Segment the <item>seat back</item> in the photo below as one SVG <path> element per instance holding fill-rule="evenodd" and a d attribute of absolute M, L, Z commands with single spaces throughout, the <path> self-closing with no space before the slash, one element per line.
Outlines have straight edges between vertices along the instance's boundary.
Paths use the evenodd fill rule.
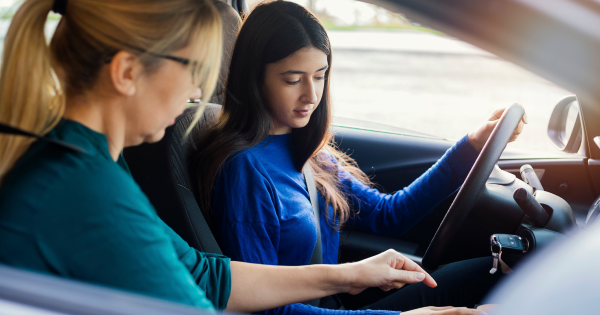
<path fill-rule="evenodd" d="M 222 104 L 223 95 L 225 90 L 225 82 L 229 67 L 236 38 L 241 26 L 242 21 L 238 13 L 234 8 L 227 4 L 218 0 L 214 0 L 215 6 L 219 12 L 223 25 L 222 31 L 223 33 L 223 53 L 221 69 L 219 77 L 219 81 L 217 85 L 213 96 L 210 101 L 211 103 Z"/>
<path fill-rule="evenodd" d="M 189 168 L 191 155 L 194 151 L 194 140 L 209 126 L 221 109 L 220 105 L 211 104 L 207 106 L 202 118 L 188 138 L 184 135 L 194 116 L 195 108 L 186 110 L 184 114 L 177 119 L 175 125 L 166 129 L 164 138 L 160 142 L 126 148 L 123 153 L 131 171 L 133 177 L 155 208 L 159 217 L 177 233 L 191 246 L 201 251 L 221 254 L 222 253 L 202 213 L 196 200 L 197 194 L 196 184 L 192 178 L 195 171 Z"/>

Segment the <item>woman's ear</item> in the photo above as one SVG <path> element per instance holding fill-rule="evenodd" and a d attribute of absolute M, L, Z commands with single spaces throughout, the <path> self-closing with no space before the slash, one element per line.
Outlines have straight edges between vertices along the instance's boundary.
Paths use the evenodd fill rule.
<path fill-rule="evenodd" d="M 138 60 L 136 56 L 128 52 L 120 51 L 113 57 L 109 66 L 110 75 L 113 86 L 117 92 L 125 96 L 133 96 L 136 92 L 136 83 L 138 77 L 142 71 L 142 64 L 138 62 Z"/>

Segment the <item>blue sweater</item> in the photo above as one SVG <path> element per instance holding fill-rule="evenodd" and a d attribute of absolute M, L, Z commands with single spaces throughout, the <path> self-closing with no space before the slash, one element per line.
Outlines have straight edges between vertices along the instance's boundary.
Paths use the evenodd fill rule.
<path fill-rule="evenodd" d="M 275 265 L 305 265 L 309 263 L 317 238 L 316 222 L 303 176 L 293 165 L 293 146 L 291 134 L 269 137 L 259 145 L 232 155 L 226 162 L 217 179 L 213 202 L 217 239 L 225 255 L 237 261 Z M 400 236 L 425 216 L 438 204 L 457 190 L 462 184 L 478 155 L 478 151 L 470 144 L 466 136 L 456 144 L 431 168 L 407 187 L 393 194 L 384 194 L 363 184 L 345 171 L 341 170 L 339 174 L 342 187 L 350 198 L 351 204 L 357 206 L 358 215 L 352 216 L 347 224 L 355 229 L 391 236 Z M 337 264 L 339 235 L 331 226 L 333 207 L 325 207 L 323 198 L 319 195 L 321 214 L 320 223 L 322 234 L 323 263 Z M 345 311 L 324 309 L 302 304 L 294 304 L 263 312 L 269 315 L 300 314 L 340 315 L 345 314 L 389 314 L 389 311 Z"/>

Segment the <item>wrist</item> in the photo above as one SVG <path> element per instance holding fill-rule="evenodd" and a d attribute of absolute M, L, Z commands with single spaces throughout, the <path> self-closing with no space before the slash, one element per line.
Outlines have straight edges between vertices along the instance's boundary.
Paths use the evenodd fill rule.
<path fill-rule="evenodd" d="M 483 144 L 482 146 L 477 139 L 477 138 L 474 133 L 476 132 L 470 132 L 467 136 L 467 138 L 469 142 L 477 151 L 481 151 L 481 149 L 483 148 Z"/>
<path fill-rule="evenodd" d="M 352 263 L 347 263 L 345 264 L 329 265 L 325 266 L 328 267 L 326 275 L 327 275 L 326 282 L 338 293 L 345 293 L 349 292 L 352 287 L 353 281 L 353 272 L 350 271 Z"/>

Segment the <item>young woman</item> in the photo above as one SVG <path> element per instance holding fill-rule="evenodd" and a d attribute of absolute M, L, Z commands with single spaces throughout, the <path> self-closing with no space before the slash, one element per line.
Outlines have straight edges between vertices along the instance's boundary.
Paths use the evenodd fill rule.
<path fill-rule="evenodd" d="M 305 265 L 309 263 L 317 238 L 317 227 L 302 171 L 306 164 L 312 169 L 319 193 L 320 227 L 324 263 L 337 264 L 340 227 L 345 224 L 367 231 L 392 236 L 400 236 L 461 185 L 502 113 L 498 111 L 480 127 L 460 140 L 429 170 L 408 187 L 392 195 L 383 194 L 370 187 L 368 178 L 356 166 L 350 158 L 335 148 L 330 131 L 331 108 L 329 81 L 332 65 L 331 47 L 326 32 L 316 18 L 299 5 L 282 1 L 275 1 L 257 6 L 243 24 L 234 48 L 222 112 L 217 121 L 200 141 L 197 165 L 201 200 L 224 252 L 234 260 L 275 265 Z M 417 284 L 405 288 L 367 308 L 405 311 L 429 305 L 474 306 L 501 276 L 488 274 L 492 259 L 484 258 L 449 265 L 435 274 L 440 287 L 433 291 Z M 265 314 L 335 314 L 339 312 L 300 304 L 295 304 L 269 311 Z M 512 136 L 514 141 L 523 128 L 524 118 Z"/>
<path fill-rule="evenodd" d="M 211 2 L 199 0 L 26 0 L 16 13 L 6 36 L 0 73 L 0 123 L 45 136 L 44 140 L 4 134 L 0 136 L 0 263 L 123 289 L 191 305 L 208 310 L 215 308 L 241 312 L 253 312 L 340 292 L 358 293 L 366 287 L 377 286 L 387 289 L 421 281 L 435 287 L 435 281 L 415 264 L 392 251 L 358 263 L 343 266 L 279 267 L 232 262 L 224 256 L 201 253 L 191 248 L 157 217 L 152 206 L 131 177 L 120 153 L 124 147 L 161 139 L 165 130 L 184 109 L 188 98 L 199 98 L 201 86 L 206 102 L 214 87 L 220 62 L 221 29 L 220 20 Z M 50 9 L 63 15 L 48 47 L 44 33 L 44 26 Z"/>

